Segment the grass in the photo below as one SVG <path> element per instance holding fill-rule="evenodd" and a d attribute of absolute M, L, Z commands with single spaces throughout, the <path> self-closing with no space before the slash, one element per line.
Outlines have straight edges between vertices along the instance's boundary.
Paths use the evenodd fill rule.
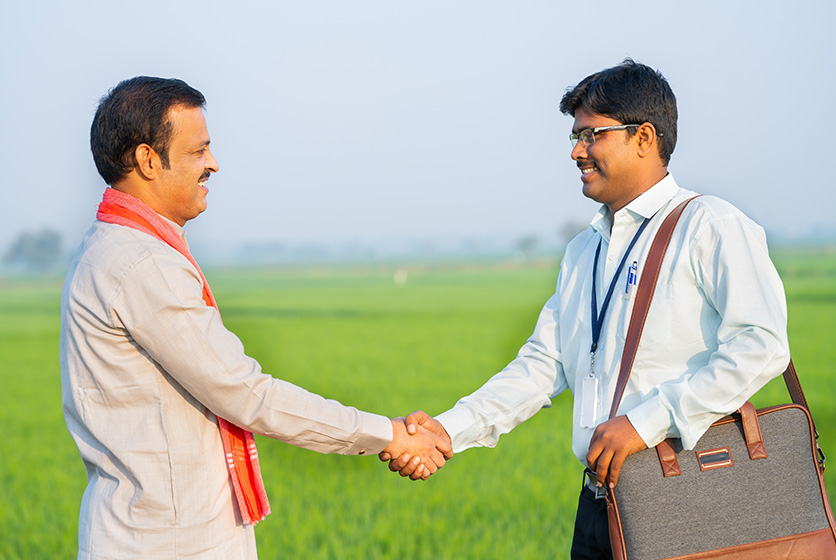
<path fill-rule="evenodd" d="M 492 266 L 451 269 L 410 268 L 406 285 L 395 285 L 392 269 L 207 271 L 227 326 L 242 339 L 249 354 L 260 361 L 265 371 L 346 404 L 394 417 L 420 407 L 433 414 L 445 410 L 511 360 L 534 326 L 539 309 L 553 291 L 557 264 L 551 262 L 529 267 Z M 473 449 L 456 456 L 440 474 L 421 484 L 394 477 L 375 457 L 357 458 L 321 455 L 259 437 L 259 451 L 273 514 L 256 528 L 260 558 L 559 558 L 567 556 L 581 470 L 571 451 L 571 397 L 561 394 L 552 406 L 504 437 L 497 449 Z M 74 558 L 79 501 L 86 482 L 84 469 L 62 419 L 57 341 L 60 284 L 54 280 L 0 283 L 0 423 L 6 430 L 0 446 L 0 559 Z M 827 452 L 836 453 L 836 413 L 832 391 L 836 346 L 830 343 L 836 314 L 836 255 L 789 254 L 775 256 L 787 289 L 792 351 Z M 754 399 L 757 406 L 787 401 L 785 389 L 774 381 Z M 826 473 L 830 489 L 836 488 L 833 467 Z"/>

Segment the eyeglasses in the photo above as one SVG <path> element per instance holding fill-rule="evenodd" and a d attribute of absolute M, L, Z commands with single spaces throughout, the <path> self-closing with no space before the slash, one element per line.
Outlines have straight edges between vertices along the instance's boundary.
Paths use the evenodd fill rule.
<path fill-rule="evenodd" d="M 617 125 L 585 129 L 578 133 L 573 133 L 569 135 L 569 138 L 573 148 L 577 145 L 579 141 L 580 141 L 587 145 L 593 144 L 595 141 L 595 133 L 617 130 L 623 130 L 632 127 L 639 127 L 639 124 L 627 124 L 625 125 Z"/>

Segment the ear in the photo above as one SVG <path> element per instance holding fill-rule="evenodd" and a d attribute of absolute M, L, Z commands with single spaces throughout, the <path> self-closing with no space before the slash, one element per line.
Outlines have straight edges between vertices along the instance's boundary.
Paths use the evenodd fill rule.
<path fill-rule="evenodd" d="M 137 146 L 134 153 L 137 173 L 143 178 L 147 180 L 152 180 L 156 179 L 161 167 L 161 161 L 159 156 L 156 152 L 150 145 L 144 143 Z"/>
<path fill-rule="evenodd" d="M 654 154 L 658 155 L 658 146 L 657 148 L 658 137 L 654 125 L 648 122 L 644 122 L 639 128 L 634 138 L 637 140 L 638 157 L 647 157 Z"/>

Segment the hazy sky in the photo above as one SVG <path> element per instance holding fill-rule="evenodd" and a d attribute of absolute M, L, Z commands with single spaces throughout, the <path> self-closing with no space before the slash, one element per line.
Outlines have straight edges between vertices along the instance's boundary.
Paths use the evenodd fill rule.
<path fill-rule="evenodd" d="M 74 247 L 92 220 L 104 187 L 89 154 L 89 125 L 98 99 L 120 80 L 140 74 L 181 78 L 207 95 L 207 121 L 220 171 L 209 182 L 209 210 L 187 226 L 193 245 L 227 247 L 246 241 L 360 243 L 413 238 L 552 237 L 567 220 L 587 222 L 598 206 L 582 196 L 579 174 L 569 156 L 571 119 L 557 110 L 563 91 L 589 74 L 631 57 L 663 71 L 680 102 L 679 142 L 669 168 L 682 186 L 727 198 L 763 225 L 772 236 L 826 231 L 835 239 L 833 162 L 836 158 L 836 42 L 832 28 L 836 11 L 833 1 L 670 2 L 448 1 L 142 2 L 5 0 L 0 18 L 0 168 L 3 172 L 0 251 L 22 230 L 59 229 Z"/>

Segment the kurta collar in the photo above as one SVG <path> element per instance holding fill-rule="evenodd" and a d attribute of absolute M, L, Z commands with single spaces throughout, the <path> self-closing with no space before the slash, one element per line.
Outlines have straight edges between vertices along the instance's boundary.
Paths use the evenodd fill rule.
<path fill-rule="evenodd" d="M 162 219 L 172 226 L 179 235 L 179 236 L 185 240 L 186 233 L 184 228 L 175 222 L 165 217 L 160 214 L 158 214 Z"/>

